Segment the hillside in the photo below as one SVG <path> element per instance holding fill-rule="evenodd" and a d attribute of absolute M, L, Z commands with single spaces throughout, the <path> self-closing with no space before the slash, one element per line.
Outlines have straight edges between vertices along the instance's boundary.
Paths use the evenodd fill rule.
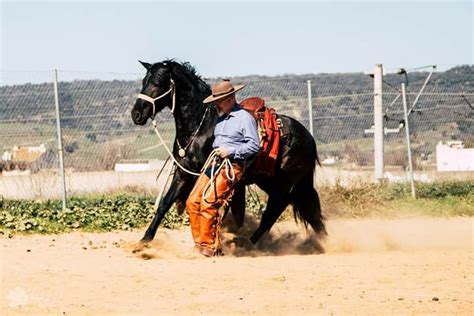
<path fill-rule="evenodd" d="M 61 107 L 65 116 L 77 114 L 82 105 L 93 106 L 96 114 L 110 111 L 111 108 L 122 111 L 130 107 L 130 101 L 134 101 L 134 93 L 138 92 L 141 86 L 140 81 L 127 81 L 115 80 L 111 81 L 89 80 L 81 80 L 69 82 L 60 82 L 59 86 Z M 287 75 L 271 77 L 254 75 L 242 77 L 233 77 L 232 81 L 247 83 L 252 86 L 252 93 L 256 95 L 289 98 L 295 95 L 295 91 L 302 92 L 301 84 L 310 78 L 313 82 L 314 96 L 321 95 L 320 91 L 321 87 L 335 87 L 338 92 L 348 94 L 363 91 L 372 91 L 372 79 L 367 75 L 360 73 L 340 73 L 338 74 L 325 74 Z M 2 111 L 0 113 L 0 121 L 31 117 L 40 118 L 44 115 L 48 114 L 54 104 L 52 83 L 34 84 L 27 83 L 22 85 L 0 86 L 0 103 Z M 429 87 L 439 87 L 458 92 L 474 92 L 474 66 L 465 65 L 456 67 L 446 71 L 434 73 L 430 82 Z M 427 76 L 428 72 L 413 72 L 408 75 L 409 84 L 413 86 L 420 86 Z M 385 81 L 393 86 L 397 86 L 404 81 L 404 76 L 390 74 L 385 76 Z M 259 84 L 263 82 L 266 84 L 259 89 Z M 73 121 L 66 121 L 66 125 L 73 124 Z M 208 79 L 209 83 L 216 79 Z"/>
<path fill-rule="evenodd" d="M 239 98 L 258 95 L 265 98 L 269 106 L 274 107 L 281 113 L 295 117 L 308 127 L 307 92 L 307 80 L 312 80 L 314 135 L 325 155 L 349 156 L 354 154 L 363 158 L 355 161 L 359 164 L 370 164 L 371 136 L 364 134 L 364 130 L 371 127 L 373 120 L 373 78 L 363 73 L 340 73 L 336 74 L 325 74 L 287 75 L 272 77 L 257 75 L 231 78 L 235 83 L 246 83 L 248 87 L 239 94 Z M 141 86 L 140 80 L 124 81 L 78 80 L 59 83 L 59 91 L 64 143 L 67 152 L 66 161 L 80 169 L 94 168 L 90 161 L 93 156 L 95 163 L 105 165 L 109 169 L 117 159 L 163 157 L 162 148 L 155 148 L 156 140 L 148 127 L 133 126 L 129 114 Z M 431 155 L 438 140 L 461 139 L 472 146 L 474 131 L 474 114 L 468 103 L 474 104 L 474 66 L 465 65 L 434 73 L 431 80 L 413 113 L 411 125 L 415 148 L 419 149 L 420 154 Z M 55 140 L 55 121 L 53 83 L 5 86 L 0 87 L 0 141 L 5 149 L 14 145 L 46 143 L 53 147 Z M 399 84 L 407 79 L 403 75 L 390 74 L 385 76 L 384 93 L 384 106 L 386 110 L 386 127 L 396 128 L 403 117 L 400 99 L 389 108 L 390 103 L 397 96 Z M 414 72 L 408 74 L 409 103 L 413 101 L 417 93 L 427 76 L 428 72 Z M 171 140 L 174 134 L 171 114 L 166 111 L 159 118 L 165 131 L 165 137 Z M 404 136 L 400 134 L 387 136 L 387 141 L 393 143 L 388 149 L 403 148 Z M 126 150 L 111 147 L 126 144 Z M 210 84 L 218 79 L 206 79 Z"/>

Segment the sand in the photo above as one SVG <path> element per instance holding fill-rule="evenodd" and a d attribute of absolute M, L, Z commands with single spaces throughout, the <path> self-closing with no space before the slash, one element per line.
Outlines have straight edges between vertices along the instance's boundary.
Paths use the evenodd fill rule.
<path fill-rule="evenodd" d="M 0 315 L 30 314 L 77 315 L 112 315 L 121 314 L 166 315 L 170 314 L 193 315 L 222 315 L 226 314 L 285 315 L 397 314 L 408 315 L 437 314 L 474 315 L 474 218 L 437 219 L 427 218 L 412 218 L 392 220 L 333 220 L 328 222 L 329 237 L 319 244 L 299 226 L 290 222 L 278 223 L 269 235 L 255 249 L 248 249 L 244 238 L 236 238 L 235 232 L 225 232 L 225 256 L 217 258 L 204 258 L 194 252 L 188 228 L 181 230 L 160 230 L 154 242 L 145 247 L 137 243 L 144 231 L 106 233 L 73 233 L 57 235 L 28 235 L 0 238 L 1 270 Z M 249 232 L 244 230 L 237 235 L 245 235 Z"/>

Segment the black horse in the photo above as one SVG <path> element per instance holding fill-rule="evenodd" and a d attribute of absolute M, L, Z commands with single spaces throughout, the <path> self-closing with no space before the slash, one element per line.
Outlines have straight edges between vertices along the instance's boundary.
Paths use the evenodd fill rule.
<path fill-rule="evenodd" d="M 200 77 L 189 63 L 180 63 L 173 60 L 167 60 L 153 64 L 140 62 L 148 70 L 142 82 L 141 98 L 137 99 L 131 113 L 133 121 L 136 125 L 143 125 L 166 106 L 170 107 L 174 104 L 173 112 L 176 130 L 176 135 L 172 151 L 175 158 L 182 166 L 198 173 L 212 150 L 213 132 L 216 123 L 217 113 L 214 106 L 207 108 L 201 101 L 212 93 L 209 85 Z M 259 226 L 249 240 L 254 244 L 271 228 L 287 206 L 292 203 L 295 214 L 307 227 L 308 223 L 318 235 L 326 234 L 324 219 L 321 210 L 319 197 L 313 185 L 315 166 L 318 159 L 315 141 L 312 136 L 304 126 L 294 119 L 280 114 L 283 125 L 290 131 L 281 140 L 277 162 L 277 166 L 274 176 L 253 176 L 248 172 L 245 177 L 245 184 L 255 183 L 268 194 L 268 201 Z M 194 185 L 196 177 L 177 168 L 169 188 L 157 209 L 154 217 L 141 242 L 147 242 L 153 239 L 160 223 L 171 206 L 176 202 L 183 206 Z M 243 225 L 245 206 L 239 208 L 232 205 L 232 212 L 239 227 Z M 186 148 L 184 158 L 179 155 L 183 153 L 182 148 Z M 245 190 L 239 190 L 240 195 L 245 194 Z"/>

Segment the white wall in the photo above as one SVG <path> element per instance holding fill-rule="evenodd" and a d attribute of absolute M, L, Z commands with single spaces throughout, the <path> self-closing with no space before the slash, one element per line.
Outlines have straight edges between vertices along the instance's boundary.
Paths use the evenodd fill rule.
<path fill-rule="evenodd" d="M 474 148 L 454 148 L 446 144 L 438 143 L 436 149 L 437 171 L 474 171 Z"/>
<path fill-rule="evenodd" d="M 156 170 L 160 170 L 165 162 L 161 160 L 150 160 L 150 161 L 142 163 L 126 163 L 128 162 L 120 163 L 116 163 L 114 169 L 115 171 L 120 172 L 142 172 Z"/>

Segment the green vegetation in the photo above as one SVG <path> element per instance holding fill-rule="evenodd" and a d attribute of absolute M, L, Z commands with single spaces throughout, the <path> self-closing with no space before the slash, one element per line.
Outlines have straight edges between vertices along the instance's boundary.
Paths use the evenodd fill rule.
<path fill-rule="evenodd" d="M 14 123 L 4 123 L 0 122 L 0 138 L 2 141 L 1 145 L 4 147 L 12 147 L 16 145 L 35 146 L 42 144 L 52 147 L 56 142 L 56 129 L 55 125 L 44 124 L 44 122 Z"/>
<path fill-rule="evenodd" d="M 474 216 L 474 181 L 446 181 L 430 183 L 416 183 L 417 199 L 411 198 L 411 192 L 409 183 L 371 184 L 354 182 L 348 186 L 343 186 L 338 183 L 334 186 L 321 188 L 320 192 L 322 199 L 323 208 L 328 217 L 355 217 L 378 216 L 398 217 L 408 215 L 435 216 Z"/>
<path fill-rule="evenodd" d="M 117 230 L 130 230 L 136 228 L 142 228 L 150 222 L 154 214 L 153 206 L 155 197 L 149 196 L 137 196 L 131 193 L 117 195 L 101 196 L 89 196 L 78 198 L 71 198 L 67 210 L 63 211 L 59 200 L 36 201 L 18 200 L 0 200 L 0 232 L 6 233 L 15 232 L 54 233 L 67 232 L 75 230 L 103 232 Z M 339 183 L 334 186 L 320 188 L 319 190 L 325 215 L 329 218 L 366 217 L 377 216 L 392 217 L 415 216 L 474 216 L 474 181 L 450 181 L 433 183 L 417 183 L 417 189 L 418 199 L 414 200 L 410 197 L 410 189 L 408 184 L 380 184 L 354 183 L 348 186 L 343 186 Z M 179 216 L 174 206 L 164 219 L 162 226 L 173 229 L 189 223 L 186 215 Z M 247 195 L 247 212 L 257 217 L 261 216 L 265 203 L 261 196 L 262 203 L 257 202 L 254 196 Z M 287 220 L 294 217 L 289 207 L 280 220 Z"/>
<path fill-rule="evenodd" d="M 71 198 L 68 202 L 68 209 L 63 212 L 60 200 L 48 200 L 43 202 L 22 200 L 0 200 L 0 229 L 12 231 L 24 232 L 55 233 L 73 231 L 71 230 L 100 231 L 125 230 L 141 227 L 150 222 L 154 214 L 153 206 L 155 198 L 150 196 L 141 197 L 129 195 L 116 195 L 110 196 Z M 178 216 L 175 209 L 172 209 L 164 219 L 163 226 L 169 228 L 175 228 L 187 223 L 187 218 Z"/>

